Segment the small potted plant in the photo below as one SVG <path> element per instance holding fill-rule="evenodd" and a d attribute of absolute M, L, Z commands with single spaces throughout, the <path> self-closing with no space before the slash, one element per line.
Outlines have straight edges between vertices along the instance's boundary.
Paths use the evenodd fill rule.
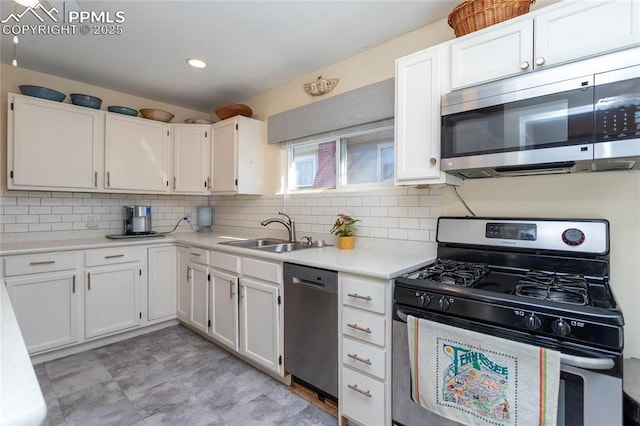
<path fill-rule="evenodd" d="M 338 236 L 338 248 L 343 249 L 353 249 L 354 245 L 354 238 L 353 234 L 355 230 L 355 224 L 361 220 L 355 219 L 347 215 L 343 214 L 339 214 L 330 232 L 332 234 Z"/>

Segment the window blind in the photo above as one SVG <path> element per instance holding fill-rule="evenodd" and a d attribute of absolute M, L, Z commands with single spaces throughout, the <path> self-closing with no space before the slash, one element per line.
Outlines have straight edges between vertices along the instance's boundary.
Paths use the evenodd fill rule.
<path fill-rule="evenodd" d="M 269 144 L 288 142 L 293 143 L 299 143 L 312 140 L 365 130 L 371 126 L 379 126 L 381 121 L 394 118 L 395 97 L 394 78 L 392 78 L 357 89 L 268 117 L 268 140 Z"/>

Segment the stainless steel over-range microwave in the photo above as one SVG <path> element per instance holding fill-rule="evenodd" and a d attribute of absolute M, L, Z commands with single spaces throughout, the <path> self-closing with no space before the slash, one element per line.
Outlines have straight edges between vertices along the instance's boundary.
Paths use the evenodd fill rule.
<path fill-rule="evenodd" d="M 573 63 L 452 92 L 442 97 L 441 114 L 441 166 L 444 171 L 466 178 L 629 169 L 640 169 L 640 48 L 634 48 Z"/>

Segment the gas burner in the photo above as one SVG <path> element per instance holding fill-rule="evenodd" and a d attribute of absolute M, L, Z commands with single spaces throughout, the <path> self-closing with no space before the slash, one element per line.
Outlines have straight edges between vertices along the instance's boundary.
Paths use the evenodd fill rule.
<path fill-rule="evenodd" d="M 484 264 L 460 262 L 449 260 L 438 259 L 435 263 L 426 267 L 417 274 L 414 278 L 425 280 L 432 280 L 441 283 L 451 285 L 468 287 L 473 285 L 488 273 L 489 269 L 488 265 Z"/>
<path fill-rule="evenodd" d="M 588 305 L 588 284 L 584 276 L 577 274 L 570 274 L 539 271 L 529 271 L 525 276 L 520 279 L 515 289 L 515 294 L 521 296 L 579 305 Z"/>

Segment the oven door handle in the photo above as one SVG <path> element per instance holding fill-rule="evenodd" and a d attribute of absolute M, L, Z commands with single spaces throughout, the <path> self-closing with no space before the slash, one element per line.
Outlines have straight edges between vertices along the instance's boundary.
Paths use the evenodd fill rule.
<path fill-rule="evenodd" d="M 614 367 L 615 364 L 613 359 L 607 358 L 592 358 L 575 356 L 562 353 L 561 352 L 560 357 L 561 364 L 575 367 L 580 368 L 592 370 L 608 370 Z"/>

